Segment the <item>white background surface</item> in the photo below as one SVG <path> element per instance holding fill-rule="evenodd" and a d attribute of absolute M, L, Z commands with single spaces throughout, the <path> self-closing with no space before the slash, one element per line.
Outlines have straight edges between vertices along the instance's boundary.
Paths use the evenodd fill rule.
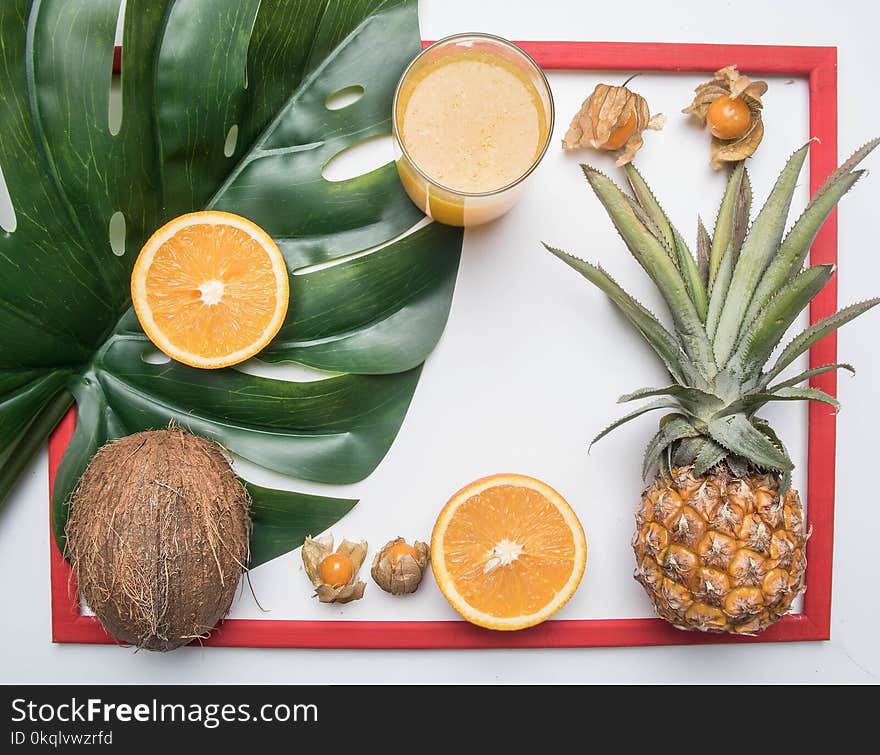
<path fill-rule="evenodd" d="M 333 530 L 336 536 L 368 540 L 373 552 L 395 535 L 427 540 L 440 507 L 461 486 L 488 474 L 513 470 L 546 480 L 571 502 L 584 524 L 589 542 L 589 568 L 579 591 L 557 616 L 562 619 L 653 616 L 641 587 L 629 578 L 634 565 L 630 544 L 642 453 L 662 413 L 625 426 L 586 454 L 587 443 L 601 428 L 633 408 L 614 404 L 622 392 L 664 382 L 663 369 L 602 294 L 540 247 L 540 239 L 602 263 L 619 282 L 658 312 L 664 312 L 662 300 L 623 246 L 605 212 L 588 187 L 577 163 L 587 160 L 622 180 L 610 156 L 558 148 L 571 116 L 602 77 L 622 81 L 629 73 L 549 72 L 559 118 L 548 154 L 528 183 L 518 204 L 499 222 L 467 231 L 451 317 L 442 340 L 428 361 L 402 431 L 378 470 L 363 482 L 329 492 L 361 501 Z M 677 112 L 704 75 L 644 75 L 637 78 L 639 92 L 671 117 L 662 134 L 650 133 L 638 163 L 678 227 L 693 240 L 698 212 L 712 225 L 726 177 L 710 170 L 706 134 Z M 247 590 L 233 606 L 232 618 L 384 620 L 458 619 L 439 591 L 427 583 L 412 597 L 399 599 L 370 587 L 366 600 L 331 608 L 310 598 L 298 550 L 253 570 L 251 578 L 256 596 L 269 613 L 263 614 Z M 761 148 L 774 158 L 755 161 L 750 170 L 758 208 L 790 151 L 808 139 L 808 84 L 783 77 L 769 80 L 773 95 L 767 98 L 765 119 L 786 122 L 786 128 L 771 130 Z M 780 403 L 763 411 L 786 438 L 798 467 L 795 484 L 805 494 L 807 405 Z M 364 162 L 381 164 L 391 159 L 390 140 L 335 162 L 336 176 L 364 172 Z M 245 477 L 262 484 L 323 493 L 328 487 L 285 478 L 239 460 L 236 464 Z M 262 366 L 259 373 L 302 379 L 303 370 Z M 809 200 L 806 169 L 794 206 L 801 207 Z M 806 356 L 791 374 L 808 367 Z"/>
<path fill-rule="evenodd" d="M 645 352 L 634 351 L 604 299 L 573 273 L 535 248 L 540 238 L 604 264 L 649 302 L 648 286 L 622 248 L 576 168 L 578 158 L 561 155 L 555 144 L 520 205 L 498 225 L 468 232 L 449 328 L 425 371 L 409 415 L 386 461 L 368 481 L 352 488 L 363 501 L 333 532 L 367 538 L 375 546 L 396 534 L 426 538 L 439 505 L 460 485 L 487 472 L 508 469 L 541 476 L 566 495 L 582 517 L 592 549 L 586 579 L 565 617 L 649 615 L 640 588 L 629 579 L 631 510 L 638 488 L 638 453 L 651 434 L 651 419 L 620 430 L 585 456 L 583 441 L 618 410 L 612 402 L 621 391 L 655 382 L 660 375 Z M 113 647 L 57 646 L 50 643 L 46 509 L 46 457 L 39 458 L 0 515 L 0 566 L 5 573 L 7 615 L 0 626 L 0 681 L 218 682 L 223 681 L 872 681 L 880 671 L 880 657 L 871 628 L 879 619 L 865 518 L 872 513 L 867 477 L 878 411 L 868 404 L 880 374 L 880 360 L 869 347 L 876 342 L 876 313 L 841 330 L 839 358 L 857 364 L 858 378 L 841 377 L 839 394 L 846 407 L 839 420 L 833 638 L 831 642 L 709 647 L 480 651 L 328 651 L 189 648 L 165 657 Z M 622 15 L 617 7 L 583 3 L 424 0 L 420 5 L 423 38 L 435 38 L 459 31 L 489 31 L 514 39 L 549 39 L 836 44 L 840 47 L 840 151 L 843 156 L 875 133 L 880 109 L 868 93 L 875 13 L 868 2 L 839 2 L 832 16 L 821 3 L 679 2 L 673 7 L 631 1 Z M 705 145 L 678 115 L 696 78 L 644 76 L 632 85 L 671 118 L 665 134 L 648 133 L 639 164 L 687 239 L 693 239 L 696 210 L 711 224 L 722 184 L 703 165 Z M 847 304 L 880 291 L 876 254 L 869 230 L 880 187 L 871 176 L 844 200 L 840 217 L 840 301 Z M 772 80 L 767 109 L 768 137 L 751 169 L 759 204 L 786 155 L 806 137 L 805 86 Z M 323 608 L 301 599 L 307 592 L 298 557 L 287 556 L 254 572 L 256 592 L 275 617 L 320 615 Z M 453 617 L 429 583 L 412 600 L 393 601 L 371 585 L 366 599 L 345 609 L 344 618 L 384 618 L 391 609 L 401 618 Z M 597 79 L 593 75 L 552 74 L 560 129 Z M 803 413 L 787 405 L 771 412 L 794 447 L 795 459 L 803 458 Z M 235 615 L 255 615 L 248 596 L 236 604 Z"/>

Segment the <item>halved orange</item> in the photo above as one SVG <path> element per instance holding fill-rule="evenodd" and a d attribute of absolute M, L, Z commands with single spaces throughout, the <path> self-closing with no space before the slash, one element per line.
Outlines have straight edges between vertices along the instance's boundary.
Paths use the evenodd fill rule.
<path fill-rule="evenodd" d="M 466 620 L 483 627 L 499 630 L 518 630 L 543 622 L 568 602 L 580 583 L 586 565 L 587 547 L 583 529 L 574 511 L 559 493 L 539 480 L 524 475 L 500 474 L 481 479 L 465 487 L 453 496 L 441 512 L 434 527 L 431 544 L 431 562 L 436 581 L 447 600 Z"/>
<path fill-rule="evenodd" d="M 263 349 L 279 331 L 287 311 L 289 299 L 288 271 L 282 255 L 272 238 L 256 224 L 240 216 L 220 211 L 205 211 L 182 215 L 157 230 L 141 250 L 132 272 L 131 293 L 136 314 L 146 334 L 159 350 L 177 361 L 198 368 L 219 368 L 243 362 Z"/>

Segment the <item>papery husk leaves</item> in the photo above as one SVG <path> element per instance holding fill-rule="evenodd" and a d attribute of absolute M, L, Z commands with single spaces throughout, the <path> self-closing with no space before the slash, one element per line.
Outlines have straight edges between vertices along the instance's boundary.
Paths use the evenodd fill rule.
<path fill-rule="evenodd" d="M 344 539 L 334 552 L 347 556 L 352 562 L 352 576 L 348 583 L 339 587 L 324 583 L 320 575 L 320 566 L 324 559 L 333 553 L 333 536 L 328 534 L 315 539 L 307 537 L 302 547 L 302 555 L 304 568 L 309 579 L 316 588 L 315 593 L 321 603 L 346 603 L 363 598 L 366 583 L 357 580 L 358 573 L 365 559 L 368 546 L 365 541 L 354 543 Z"/>
<path fill-rule="evenodd" d="M 712 137 L 710 159 L 710 164 L 713 169 L 718 170 L 726 164 L 743 160 L 752 155 L 757 149 L 763 139 L 764 131 L 760 110 L 760 106 L 755 106 L 754 101 L 744 96 L 752 114 L 752 120 L 749 129 L 739 139 L 727 141 Z"/>
<path fill-rule="evenodd" d="M 626 87 L 621 87 L 598 84 L 591 95 L 586 99 L 573 119 L 563 140 L 562 148 L 568 150 L 583 147 L 604 150 L 614 149 L 606 146 L 612 134 L 627 123 L 633 114 L 637 120 L 630 138 L 618 149 L 617 167 L 629 163 L 643 145 L 642 132 L 646 129 L 661 130 L 665 124 L 665 116 L 661 114 L 652 117 L 646 100 Z"/>
<path fill-rule="evenodd" d="M 681 111 L 686 114 L 692 114 L 705 126 L 708 111 L 711 104 L 721 96 L 741 97 L 751 111 L 751 123 L 749 129 L 739 138 L 732 140 L 722 140 L 713 136 L 711 146 L 711 167 L 716 170 L 728 163 L 741 161 L 755 153 L 763 138 L 764 132 L 761 112 L 763 105 L 761 98 L 767 91 L 768 85 L 763 81 L 754 81 L 739 73 L 735 65 L 730 65 L 716 71 L 712 80 L 696 87 L 695 96 L 690 106 Z"/>
<path fill-rule="evenodd" d="M 416 591 L 419 586 L 427 566 L 429 557 L 429 550 L 427 544 L 419 541 L 412 543 L 417 555 L 416 559 L 406 554 L 395 563 L 390 552 L 393 547 L 399 543 L 405 542 L 404 538 L 398 537 L 385 545 L 376 555 L 373 561 L 371 572 L 373 579 L 381 589 L 394 595 L 408 594 Z"/>
<path fill-rule="evenodd" d="M 712 103 L 721 96 L 726 95 L 732 98 L 743 96 L 748 100 L 752 100 L 757 103 L 758 107 L 763 107 L 761 98 L 766 92 L 769 86 L 763 81 L 752 81 L 746 76 L 739 73 L 735 65 L 730 65 L 715 72 L 713 79 L 708 82 L 698 85 L 695 89 L 695 96 L 690 106 L 681 111 L 686 114 L 693 114 L 704 124 L 708 110 Z"/>
<path fill-rule="evenodd" d="M 315 594 L 321 603 L 338 603 L 343 604 L 359 600 L 363 597 L 366 585 L 363 581 L 357 581 L 338 588 L 323 584 L 316 588 Z"/>

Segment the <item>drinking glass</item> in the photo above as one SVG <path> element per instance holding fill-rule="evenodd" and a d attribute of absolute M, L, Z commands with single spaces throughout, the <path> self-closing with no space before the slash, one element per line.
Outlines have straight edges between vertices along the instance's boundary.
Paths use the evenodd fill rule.
<path fill-rule="evenodd" d="M 410 64 L 401 77 L 394 96 L 392 116 L 396 164 L 403 186 L 414 203 L 426 214 L 438 222 L 458 226 L 473 226 L 488 222 L 502 215 L 513 206 L 521 191 L 525 181 L 537 167 L 546 152 L 552 135 L 555 115 L 552 94 L 545 74 L 532 57 L 514 43 L 496 36 L 482 33 L 464 33 L 445 38 L 424 49 Z M 485 51 L 502 57 L 516 68 L 534 86 L 542 110 L 539 114 L 544 126 L 540 145 L 535 158 L 527 170 L 510 183 L 492 191 L 473 193 L 449 188 L 434 179 L 415 163 L 408 153 L 401 134 L 404 113 L 400 107 L 401 93 L 406 91 L 421 70 L 441 57 L 463 50 Z"/>

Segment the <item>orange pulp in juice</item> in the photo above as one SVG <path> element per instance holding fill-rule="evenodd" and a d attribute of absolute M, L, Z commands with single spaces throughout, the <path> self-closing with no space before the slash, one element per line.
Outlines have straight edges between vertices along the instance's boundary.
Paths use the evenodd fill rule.
<path fill-rule="evenodd" d="M 508 203 L 505 198 L 484 198 L 469 202 L 467 195 L 490 194 L 513 184 L 530 170 L 540 156 L 547 138 L 549 126 L 541 95 L 528 74 L 502 55 L 484 50 L 455 49 L 410 72 L 401 86 L 396 113 L 399 137 L 415 169 L 404 164 L 400 172 L 405 187 L 412 198 L 436 220 L 457 225 L 482 223 L 482 216 L 498 214 L 498 203 Z M 436 190 L 419 172 L 446 190 Z"/>

